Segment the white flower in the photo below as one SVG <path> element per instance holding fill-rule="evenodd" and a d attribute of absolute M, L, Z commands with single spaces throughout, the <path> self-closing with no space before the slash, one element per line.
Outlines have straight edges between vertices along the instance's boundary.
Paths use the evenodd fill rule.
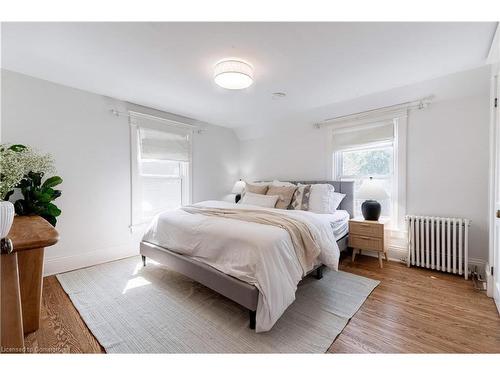
<path fill-rule="evenodd" d="M 9 150 L 10 144 L 2 144 L 0 147 L 0 199 L 4 198 L 6 194 L 17 186 L 24 176 L 30 172 L 46 174 L 55 172 L 53 157 L 49 154 L 41 154 L 29 146 L 19 151 Z"/>

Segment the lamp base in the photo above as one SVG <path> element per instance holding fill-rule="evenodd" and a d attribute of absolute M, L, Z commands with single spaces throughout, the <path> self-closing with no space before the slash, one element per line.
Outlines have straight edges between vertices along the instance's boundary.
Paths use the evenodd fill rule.
<path fill-rule="evenodd" d="M 381 207 L 380 203 L 374 200 L 367 200 L 362 203 L 361 210 L 362 208 L 362 214 L 365 220 L 379 221 L 377 220 L 379 219 L 381 212 Z"/>

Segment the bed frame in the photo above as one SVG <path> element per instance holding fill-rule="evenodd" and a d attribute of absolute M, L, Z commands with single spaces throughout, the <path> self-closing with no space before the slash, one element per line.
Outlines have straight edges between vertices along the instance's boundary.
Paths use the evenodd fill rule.
<path fill-rule="evenodd" d="M 256 317 L 256 313 L 259 291 L 255 286 L 228 275 L 210 266 L 186 256 L 177 253 L 168 249 L 143 241 L 140 244 L 140 253 L 142 257 L 143 265 L 146 266 L 146 259 L 149 258 L 165 266 L 198 282 L 241 305 L 249 310 L 250 328 L 255 330 Z M 312 184 L 317 183 L 327 183 L 331 184 L 335 187 L 335 191 L 340 192 L 346 195 L 339 208 L 348 211 L 352 218 L 354 205 L 353 194 L 354 183 L 341 181 L 292 181 L 295 183 Z M 317 280 L 322 278 L 323 265 L 317 265 L 309 274 L 314 273 Z M 347 246 L 348 234 L 337 241 L 340 251 L 346 250 Z"/>

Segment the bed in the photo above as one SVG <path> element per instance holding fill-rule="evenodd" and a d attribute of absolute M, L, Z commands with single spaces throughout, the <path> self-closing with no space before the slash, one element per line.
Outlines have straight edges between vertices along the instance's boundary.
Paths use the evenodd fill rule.
<path fill-rule="evenodd" d="M 284 311 L 293 302 L 298 282 L 306 275 L 313 274 L 321 280 L 324 263 L 335 269 L 333 255 L 324 250 L 313 264 L 305 268 L 295 261 L 292 248 L 284 237 L 282 229 L 260 224 L 242 222 L 238 220 L 200 217 L 186 212 L 167 213 L 151 225 L 140 244 L 140 253 L 143 258 L 144 266 L 149 258 L 206 286 L 232 300 L 249 310 L 250 327 L 258 332 L 268 331 Z M 288 217 L 300 216 L 300 220 L 314 222 L 318 227 L 319 232 L 314 235 L 318 238 L 325 238 L 323 248 L 334 246 L 339 253 L 347 248 L 348 230 L 348 220 L 353 214 L 353 182 L 327 181 L 291 181 L 304 184 L 325 183 L 333 185 L 336 192 L 347 194 L 334 214 L 316 214 L 291 210 L 277 210 Z M 202 207 L 211 207 L 218 209 L 232 208 L 231 204 L 217 201 L 203 202 Z M 247 257 L 255 256 L 248 246 L 266 247 L 257 261 Z M 257 230 L 259 235 L 267 240 L 258 243 Z M 212 261 L 212 257 L 217 257 L 217 262 Z"/>

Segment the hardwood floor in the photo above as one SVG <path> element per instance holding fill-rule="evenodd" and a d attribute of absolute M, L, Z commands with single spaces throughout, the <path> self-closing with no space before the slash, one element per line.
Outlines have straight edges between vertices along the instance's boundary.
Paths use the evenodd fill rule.
<path fill-rule="evenodd" d="M 30 352 L 55 353 L 105 353 L 104 349 L 91 333 L 81 318 L 78 312 L 62 288 L 55 276 L 51 276 L 44 278 L 42 307 L 41 316 L 41 321 L 39 330 L 26 336 L 25 339 L 25 345 Z"/>
<path fill-rule="evenodd" d="M 413 268 L 408 269 L 405 265 L 393 262 L 384 262 L 384 269 L 379 269 L 375 258 L 365 256 L 357 258 L 354 264 L 345 257 L 342 262 L 342 270 L 382 281 L 376 288 L 329 349 L 329 352 L 340 353 L 500 353 L 500 318 L 493 301 L 482 292 L 477 291 L 473 288 L 471 280 L 467 281 L 462 277 L 423 269 Z"/>
<path fill-rule="evenodd" d="M 376 258 L 358 255 L 354 263 L 347 257 L 343 257 L 340 268 L 345 271 L 379 280 L 380 284 L 373 292 L 330 347 L 329 353 L 500 353 L 500 319 L 493 301 L 482 292 L 475 291 L 471 281 L 466 281 L 461 277 L 415 268 L 408 269 L 404 265 L 393 262 L 384 262 L 384 268 L 380 269 Z M 26 344 L 29 351 L 37 352 L 90 353 L 104 353 L 103 349 L 90 332 L 55 277 L 51 276 L 44 279 L 42 314 L 40 329 L 26 337 Z"/>

